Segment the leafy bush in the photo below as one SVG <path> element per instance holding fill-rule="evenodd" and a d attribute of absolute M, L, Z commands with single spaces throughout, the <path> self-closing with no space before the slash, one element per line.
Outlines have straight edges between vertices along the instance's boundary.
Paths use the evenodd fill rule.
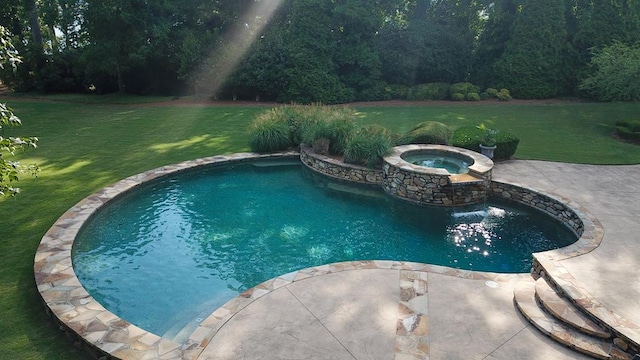
<path fill-rule="evenodd" d="M 479 94 L 481 100 L 487 100 L 492 98 L 492 96 L 490 96 L 487 92 L 483 92 Z"/>
<path fill-rule="evenodd" d="M 451 100 L 454 101 L 464 101 L 465 99 L 465 95 L 461 93 L 453 93 L 451 96 Z"/>
<path fill-rule="evenodd" d="M 492 98 L 497 98 L 498 90 L 494 88 L 487 88 L 485 92 Z"/>
<path fill-rule="evenodd" d="M 450 85 L 446 83 L 427 83 L 423 84 L 415 85 L 411 90 L 408 95 L 408 100 L 416 101 L 433 100 L 444 100 L 448 98 L 450 90 Z"/>
<path fill-rule="evenodd" d="M 510 94 L 510 90 L 502 88 L 496 95 L 496 97 L 501 101 L 508 101 L 512 99 L 511 95 Z"/>
<path fill-rule="evenodd" d="M 616 122 L 616 132 L 619 137 L 623 139 L 634 141 L 640 141 L 640 120 L 622 120 Z"/>
<path fill-rule="evenodd" d="M 640 100 L 640 81 L 638 81 L 640 70 L 640 43 L 631 47 L 616 41 L 611 45 L 598 50 L 593 50 L 590 65 L 592 70 L 589 75 L 579 86 L 580 90 L 584 91 L 589 95 L 601 101 L 636 101 Z"/>
<path fill-rule="evenodd" d="M 462 126 L 454 131 L 451 141 L 451 145 L 467 149 L 477 152 L 487 130 L 473 126 Z M 505 160 L 511 158 L 515 153 L 520 140 L 514 135 L 502 130 L 495 130 L 496 149 L 494 153 L 494 160 Z"/>
<path fill-rule="evenodd" d="M 387 87 L 385 82 L 377 81 L 370 86 L 360 92 L 357 96 L 357 100 L 362 101 L 376 101 L 389 100 L 392 98 L 390 93 Z"/>
<path fill-rule="evenodd" d="M 514 135 L 506 131 L 498 130 L 495 135 L 496 143 L 497 147 L 494 152 L 494 159 L 499 160 L 506 160 L 511 158 L 515 153 L 519 144 L 520 139 Z"/>
<path fill-rule="evenodd" d="M 388 87 L 388 91 L 390 94 L 391 99 L 400 100 L 407 100 L 411 91 L 411 87 L 405 85 L 393 84 Z"/>
<path fill-rule="evenodd" d="M 477 86 L 471 83 L 465 82 L 461 83 L 456 83 L 452 85 L 450 91 L 453 95 L 455 93 L 459 93 L 465 95 L 465 96 L 470 93 L 479 93 L 481 89 Z"/>
<path fill-rule="evenodd" d="M 289 128 L 286 122 L 279 119 L 272 118 L 268 112 L 264 117 L 260 117 L 253 122 L 249 134 L 251 151 L 263 153 L 282 151 L 288 149 L 292 144 L 289 137 L 290 133 Z"/>
<path fill-rule="evenodd" d="M 466 94 L 465 99 L 469 101 L 480 101 L 481 97 L 480 96 L 477 92 L 472 92 L 474 93 L 470 93 Z"/>
<path fill-rule="evenodd" d="M 388 154 L 392 146 L 391 136 L 389 130 L 377 125 L 371 125 L 360 128 L 356 131 L 353 137 L 348 140 L 344 155 L 344 162 L 365 165 L 371 167 L 375 167 L 380 165 L 384 156 Z"/>
<path fill-rule="evenodd" d="M 446 145 L 451 137 L 452 133 L 451 129 L 443 123 L 431 121 L 427 121 L 418 124 L 412 129 L 398 139 L 396 143 L 399 145 L 416 144 L 433 144 Z"/>

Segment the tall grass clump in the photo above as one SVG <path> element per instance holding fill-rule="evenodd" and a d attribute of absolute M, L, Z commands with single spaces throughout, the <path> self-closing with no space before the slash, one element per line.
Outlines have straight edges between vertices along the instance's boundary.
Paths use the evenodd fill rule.
<path fill-rule="evenodd" d="M 430 144 L 447 145 L 452 134 L 452 130 L 446 125 L 442 123 L 433 121 L 427 121 L 418 124 L 397 140 L 397 145 L 418 144 Z"/>
<path fill-rule="evenodd" d="M 344 162 L 363 165 L 373 168 L 381 165 L 383 157 L 387 155 L 392 147 L 392 133 L 387 129 L 378 125 L 368 125 L 358 129 L 347 143 L 344 155 Z"/>
<path fill-rule="evenodd" d="M 286 121 L 277 116 L 277 111 L 272 110 L 259 115 L 252 124 L 249 133 L 249 138 L 251 150 L 255 152 L 264 153 L 283 151 L 291 147 L 292 143 L 290 139 L 290 130 Z"/>
<path fill-rule="evenodd" d="M 312 106 L 309 110 L 313 114 L 312 119 L 304 122 L 302 133 L 302 138 L 303 142 L 313 147 L 315 152 L 324 153 L 329 153 L 335 155 L 343 155 L 347 142 L 354 132 L 356 128 L 355 117 L 355 110 L 347 107 L 329 107 L 319 106 Z"/>
<path fill-rule="evenodd" d="M 319 104 L 305 105 L 297 105 L 293 104 L 273 108 L 258 115 L 251 126 L 250 133 L 250 143 L 253 151 L 262 152 L 272 152 L 285 150 L 290 147 L 298 147 L 302 142 L 312 146 L 322 153 L 330 153 L 336 155 L 343 155 L 347 141 L 355 129 L 355 110 L 347 107 L 330 107 Z"/>

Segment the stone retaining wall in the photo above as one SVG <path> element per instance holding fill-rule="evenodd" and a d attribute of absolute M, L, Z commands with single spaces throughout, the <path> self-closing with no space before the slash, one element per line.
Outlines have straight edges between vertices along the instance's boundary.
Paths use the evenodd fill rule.
<path fill-rule="evenodd" d="M 558 220 L 566 226 L 579 238 L 584 233 L 584 224 L 579 215 L 568 206 L 560 201 L 531 189 L 493 180 L 490 185 L 490 195 L 518 202 L 543 212 Z"/>
<path fill-rule="evenodd" d="M 475 181 L 457 182 L 452 182 L 450 175 L 433 174 L 408 171 L 385 162 L 383 166 L 383 179 L 382 186 L 385 192 L 390 195 L 398 198 L 420 204 L 425 204 L 439 206 L 447 206 L 464 205 L 482 202 L 486 197 L 486 181 L 479 179 Z"/>
<path fill-rule="evenodd" d="M 377 169 L 372 169 L 362 166 L 351 164 L 346 164 L 341 160 L 332 158 L 327 156 L 314 153 L 311 148 L 302 145 L 300 149 L 300 159 L 306 166 L 315 171 L 336 179 L 370 185 L 381 185 L 383 176 L 381 170 Z"/>

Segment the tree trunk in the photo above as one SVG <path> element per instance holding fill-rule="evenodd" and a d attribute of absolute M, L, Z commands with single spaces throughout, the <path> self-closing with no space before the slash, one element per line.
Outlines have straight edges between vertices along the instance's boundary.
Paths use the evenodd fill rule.
<path fill-rule="evenodd" d="M 125 91 L 125 86 L 123 77 L 119 64 L 116 64 L 117 76 L 118 85 L 118 89 L 119 93 L 123 94 L 127 91 Z"/>
<path fill-rule="evenodd" d="M 36 45 L 40 56 L 43 52 L 43 45 L 42 34 L 38 14 L 36 2 L 35 0 L 25 0 L 25 7 L 28 9 L 30 30 L 34 44 Z"/>

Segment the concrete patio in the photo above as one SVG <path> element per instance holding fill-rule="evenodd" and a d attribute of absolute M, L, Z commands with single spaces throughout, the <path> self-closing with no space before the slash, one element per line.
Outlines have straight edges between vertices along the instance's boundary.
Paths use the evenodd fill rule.
<path fill-rule="evenodd" d="M 518 279 L 526 275 L 501 275 L 442 271 L 434 267 L 407 270 L 390 268 L 360 269 L 325 274 L 290 283 L 270 292 L 251 303 L 225 323 L 197 359 L 518 359 L 581 359 L 586 357 L 560 345 L 544 336 L 519 314 L 513 303 L 513 288 Z M 523 184 L 570 198 L 583 205 L 600 220 L 606 232 L 601 246 L 590 253 L 562 261 L 564 266 L 594 298 L 626 319 L 640 325 L 640 249 L 638 245 L 640 201 L 640 166 L 601 166 L 515 160 L 498 164 L 494 170 L 494 178 Z M 412 295 L 407 299 L 408 289 Z"/>

